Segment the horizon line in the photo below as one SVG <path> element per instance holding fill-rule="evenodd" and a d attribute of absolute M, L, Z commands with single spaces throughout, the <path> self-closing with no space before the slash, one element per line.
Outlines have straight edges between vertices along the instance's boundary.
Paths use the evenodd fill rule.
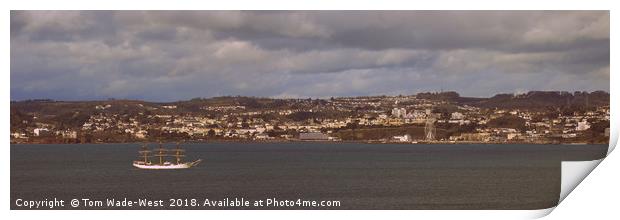
<path fill-rule="evenodd" d="M 581 90 L 566 91 L 564 90 L 531 90 L 524 92 L 502 93 L 496 93 L 493 95 L 486 97 L 463 96 L 458 92 L 449 90 L 447 91 L 431 91 L 419 92 L 412 94 L 407 94 L 391 95 L 383 94 L 371 95 L 349 96 L 316 97 L 283 97 L 273 96 L 269 97 L 265 96 L 236 95 L 229 95 L 202 97 L 195 97 L 187 99 L 179 99 L 171 101 L 157 101 L 144 99 L 128 98 L 116 98 L 112 97 L 106 98 L 99 98 L 87 100 L 81 99 L 72 100 L 68 99 L 62 100 L 63 99 L 43 98 L 31 98 L 19 100 L 10 100 L 10 102 L 40 101 L 72 102 L 92 102 L 115 101 L 139 101 L 155 103 L 170 103 L 186 101 L 190 101 L 196 99 L 207 99 L 229 97 L 243 97 L 248 98 L 271 99 L 309 99 L 328 100 L 332 98 L 348 98 L 371 97 L 385 97 L 412 96 L 423 93 L 435 93 L 433 94 L 449 93 L 456 92 L 460 97 L 467 98 L 491 98 L 498 95 L 516 95 L 525 94 L 533 92 L 564 92 L 572 94 L 579 92 L 586 92 L 590 94 L 597 92 L 604 92 L 610 95 L 610 91 L 602 90 L 591 90 L 593 91 Z"/>

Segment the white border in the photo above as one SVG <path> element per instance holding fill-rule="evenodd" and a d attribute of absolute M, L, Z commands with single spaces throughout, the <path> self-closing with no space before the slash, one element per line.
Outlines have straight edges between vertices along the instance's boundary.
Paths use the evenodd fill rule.
<path fill-rule="evenodd" d="M 4 40 L 2 58 L 6 71 L 1 82 L 4 91 L 0 94 L 5 104 L 0 113 L 3 120 L 0 132 L 8 134 L 10 129 L 9 119 L 10 81 L 10 37 L 9 33 L 10 17 L 9 10 L 74 10 L 97 9 L 146 10 L 171 10 L 178 9 L 205 10 L 210 9 L 247 10 L 251 9 L 260 10 L 264 9 L 281 10 L 332 10 L 337 9 L 360 10 L 524 10 L 614 10 L 612 1 L 602 0 L 579 1 L 575 0 L 526 0 L 516 1 L 470 0 L 466 1 L 452 0 L 416 1 L 384 0 L 380 1 L 362 0 L 331 1 L 327 0 L 313 0 L 293 1 L 279 0 L 243 1 L 237 0 L 215 1 L 186 0 L 176 1 L 120 0 L 95 1 L 71 0 L 50 1 L 40 0 L 23 0 L 4 3 L 6 8 L 2 16 L 2 27 Z M 397 218 L 404 219 L 438 217 L 443 219 L 484 218 L 493 219 L 511 217 L 538 217 L 552 210 L 526 211 L 377 211 L 215 211 L 20 211 L 8 211 L 10 186 L 9 182 L 10 153 L 9 146 L 5 147 L 2 174 L 5 179 L 2 183 L 2 194 L 5 199 L 0 200 L 0 207 L 4 208 L 4 216 L 31 219 L 44 217 L 54 219 L 74 219 L 93 218 L 97 219 L 120 218 L 137 218 L 141 219 L 174 217 L 179 218 L 201 218 L 208 214 L 208 218 L 214 219 L 261 218 L 288 218 L 305 219 L 342 218 L 346 219 Z M 580 189 L 586 189 L 592 194 L 580 195 L 587 198 L 593 194 L 603 194 L 611 187 L 618 187 L 607 182 L 618 183 L 614 176 L 619 167 L 618 163 L 604 163 L 592 173 L 603 173 L 607 176 L 595 176 L 600 181 L 593 183 L 587 178 L 574 194 L 578 194 Z M 613 209 L 600 209 L 596 206 L 583 206 L 584 202 L 580 200 L 582 205 L 569 209 L 558 208 L 555 214 L 559 217 L 573 217 L 585 213 L 595 213 L 601 217 L 616 216 Z M 618 107 L 616 88 L 611 87 L 612 100 L 611 131 L 617 141 L 618 134 L 618 118 L 615 111 Z M 589 204 L 617 204 L 616 198 L 601 198 L 603 201 L 584 201 Z M 616 16 L 611 16 L 611 36 L 615 36 L 616 30 L 612 24 L 618 24 Z M 618 84 L 618 79 L 611 73 L 611 85 Z M 585 184 L 602 184 L 607 187 L 593 188 Z M 2 143 L 9 143 L 8 135 L 2 135 Z M 616 47 L 612 39 L 612 49 L 611 60 L 614 60 L 613 52 Z M 571 201 L 570 197 L 564 203 Z"/>

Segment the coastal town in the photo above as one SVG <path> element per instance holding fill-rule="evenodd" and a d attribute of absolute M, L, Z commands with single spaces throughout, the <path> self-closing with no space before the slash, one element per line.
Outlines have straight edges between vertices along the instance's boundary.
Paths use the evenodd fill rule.
<path fill-rule="evenodd" d="M 132 100 L 78 101 L 28 100 L 11 102 L 11 143 L 107 143 L 180 141 L 189 142 L 224 141 L 320 141 L 343 142 L 396 143 L 412 144 L 419 143 L 519 143 L 552 144 L 607 143 L 609 138 L 609 94 L 605 92 L 543 92 L 539 91 L 520 94 L 501 94 L 488 98 L 473 98 L 461 97 L 457 92 L 438 92 L 409 95 L 361 97 L 336 97 L 321 99 L 292 99 L 244 97 L 239 96 L 191 99 L 187 101 L 160 103 Z"/>

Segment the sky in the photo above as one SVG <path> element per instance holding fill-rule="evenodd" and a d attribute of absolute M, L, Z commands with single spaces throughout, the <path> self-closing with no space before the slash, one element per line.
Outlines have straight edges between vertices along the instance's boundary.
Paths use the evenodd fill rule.
<path fill-rule="evenodd" d="M 419 92 L 458 91 L 462 96 L 489 97 L 499 93 L 521 93 L 534 90 L 575 91 L 609 91 L 610 57 L 610 19 L 608 11 L 11 11 L 10 91 L 12 100 L 39 99 L 71 100 L 136 99 L 151 101 L 172 101 L 203 97 L 237 95 L 282 98 L 321 98 L 350 96 L 415 94 Z"/>

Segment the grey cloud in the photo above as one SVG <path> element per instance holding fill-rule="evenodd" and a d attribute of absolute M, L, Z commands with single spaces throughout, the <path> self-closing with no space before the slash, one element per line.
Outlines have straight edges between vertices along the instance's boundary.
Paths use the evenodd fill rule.
<path fill-rule="evenodd" d="M 402 94 L 433 90 L 456 90 L 465 95 L 488 96 L 498 92 L 510 92 L 530 90 L 609 90 L 609 11 L 11 11 L 11 99 L 41 98 L 68 99 L 133 98 L 166 101 L 203 96 L 235 95 L 318 97 L 361 95 Z"/>

